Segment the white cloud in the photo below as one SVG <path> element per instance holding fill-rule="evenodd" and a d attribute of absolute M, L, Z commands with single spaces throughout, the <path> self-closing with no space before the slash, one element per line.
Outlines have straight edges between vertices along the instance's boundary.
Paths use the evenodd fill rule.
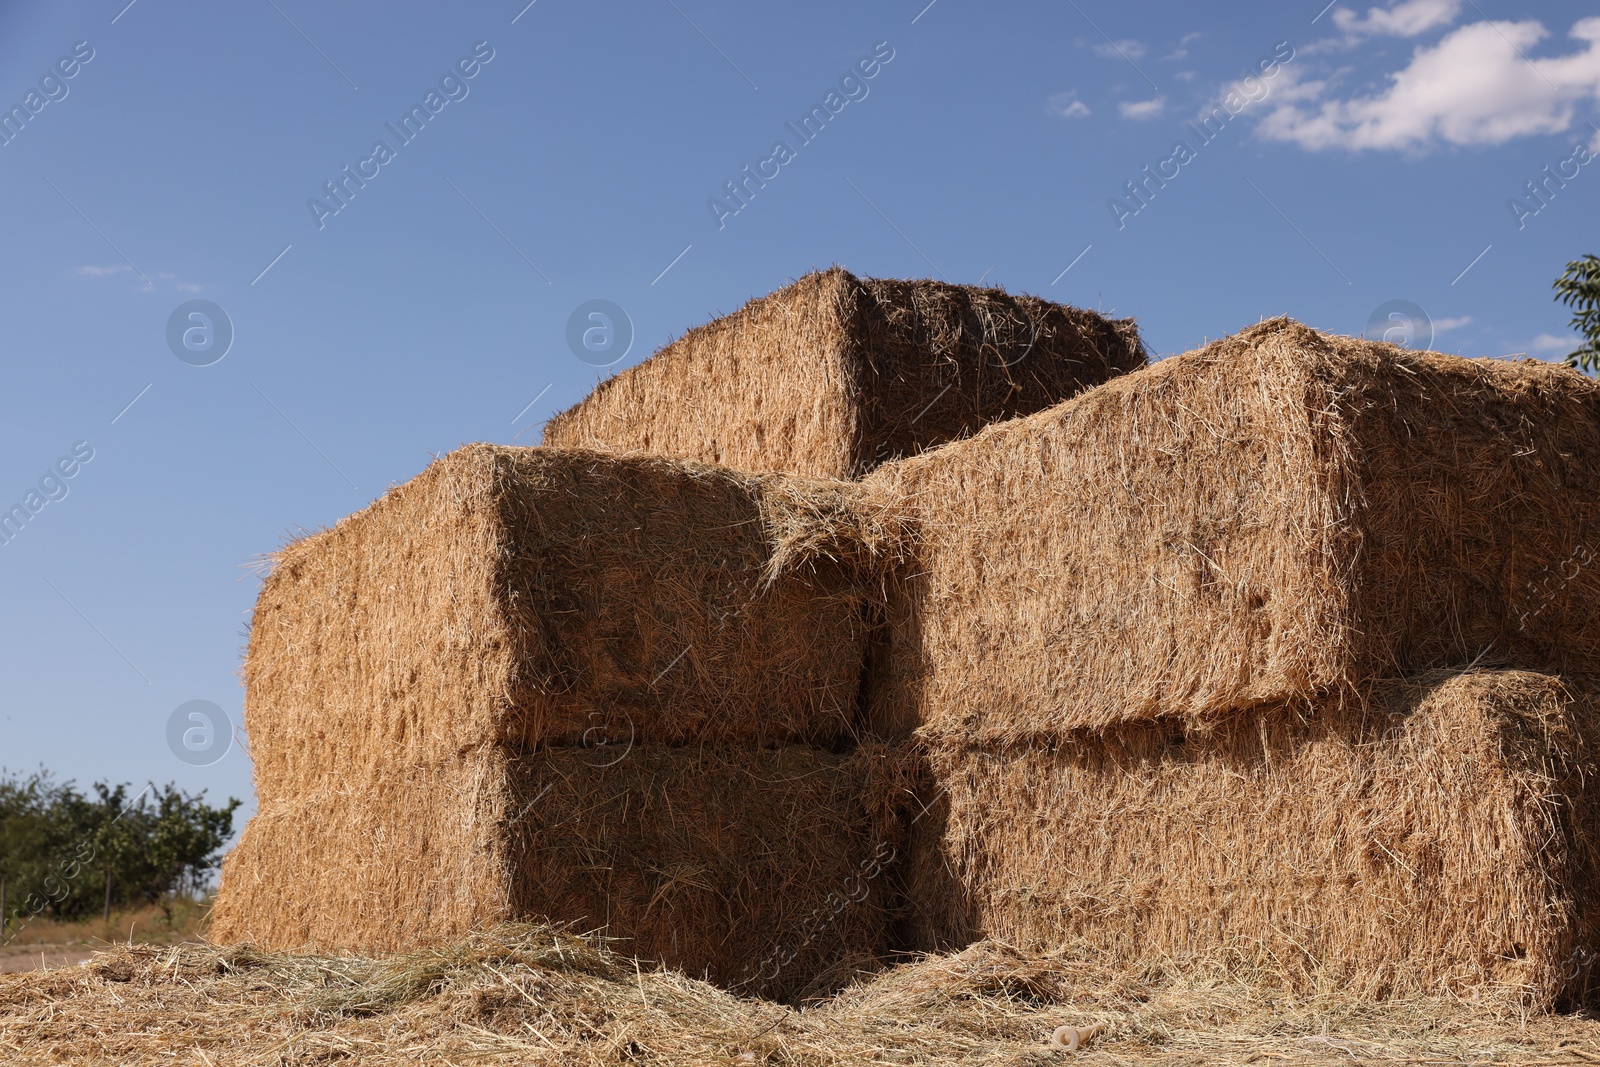
<path fill-rule="evenodd" d="M 167 284 L 177 291 L 189 293 L 198 293 L 206 289 L 204 285 L 181 280 L 174 274 L 160 270 L 152 277 L 141 275 L 135 287 L 147 293 L 158 288 L 158 282 Z M 75 277 L 99 279 L 111 278 L 125 274 L 134 273 L 134 268 L 125 263 L 108 266 L 86 265 L 77 267 L 73 272 Z"/>
<path fill-rule="evenodd" d="M 1158 117 L 1164 110 L 1166 103 L 1165 97 L 1157 97 L 1152 99 L 1143 101 L 1125 101 L 1118 104 L 1119 113 L 1125 118 L 1140 120 Z"/>
<path fill-rule="evenodd" d="M 1434 28 L 1452 23 L 1460 13 L 1463 0 L 1403 0 L 1390 9 L 1370 8 L 1364 18 L 1348 8 L 1340 8 L 1334 11 L 1332 20 L 1338 28 L 1351 35 L 1387 35 L 1413 37 Z"/>
<path fill-rule="evenodd" d="M 1053 94 L 1049 99 L 1049 106 L 1052 113 L 1065 118 L 1086 118 L 1092 114 L 1090 108 L 1077 98 L 1076 91 Z"/>
<path fill-rule="evenodd" d="M 1447 332 L 1472 323 L 1473 317 L 1471 315 L 1456 317 L 1447 317 L 1432 320 L 1432 326 L 1435 334 Z"/>
<path fill-rule="evenodd" d="M 1200 32 L 1193 32 L 1183 36 L 1170 54 L 1162 58 L 1167 61 L 1179 60 L 1188 57 L 1188 45 L 1192 42 L 1199 39 L 1203 36 Z"/>
<path fill-rule="evenodd" d="M 1525 353 L 1542 358 L 1555 357 L 1563 358 L 1579 346 L 1579 339 L 1574 336 L 1563 336 L 1546 333 L 1541 333 L 1525 345 L 1523 349 Z"/>
<path fill-rule="evenodd" d="M 1516 137 L 1564 132 L 1572 125 L 1576 104 L 1600 98 L 1600 16 L 1576 22 L 1568 35 L 1586 47 L 1568 55 L 1531 61 L 1524 54 L 1549 34 L 1539 21 L 1474 23 L 1453 31 L 1432 47 L 1418 47 L 1406 68 L 1392 75 L 1386 92 L 1343 100 L 1320 99 L 1325 83 L 1316 83 L 1320 92 L 1304 101 L 1284 100 L 1261 121 L 1261 135 L 1316 150 L 1329 148 L 1395 150 L 1422 150 L 1443 142 L 1456 145 L 1496 145 Z"/>
<path fill-rule="evenodd" d="M 1143 42 L 1131 39 L 1110 41 L 1092 46 L 1094 51 L 1105 58 L 1116 59 L 1126 58 L 1130 60 L 1136 60 L 1146 55 L 1147 47 Z"/>
<path fill-rule="evenodd" d="M 1211 116 L 1216 108 L 1223 108 L 1234 114 L 1243 106 L 1248 106 L 1259 112 L 1269 98 L 1280 110 L 1285 106 L 1307 101 L 1316 102 L 1326 93 L 1329 85 L 1326 81 L 1302 78 L 1304 71 L 1297 67 L 1282 66 L 1269 78 L 1250 76 L 1224 85 L 1215 98 L 1205 104 L 1196 114 L 1196 120 L 1204 121 Z M 1228 104 L 1230 97 L 1242 103 Z"/>

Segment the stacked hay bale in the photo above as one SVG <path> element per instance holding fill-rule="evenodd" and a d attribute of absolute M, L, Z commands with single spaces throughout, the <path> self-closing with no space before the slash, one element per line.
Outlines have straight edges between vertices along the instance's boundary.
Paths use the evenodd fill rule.
<path fill-rule="evenodd" d="M 908 890 L 913 947 L 939 947 L 989 932 L 1038 948 L 1081 937 L 1130 958 L 1235 956 L 1277 982 L 1356 984 L 1375 991 L 1507 989 L 1527 1003 L 1548 1004 L 1585 986 L 1597 908 L 1590 784 L 1581 759 L 1594 745 L 1594 705 L 1543 674 L 1480 674 L 1419 684 L 1380 682 L 1470 663 L 1577 676 L 1600 675 L 1600 572 L 1585 568 L 1600 507 L 1600 386 L 1558 367 L 1462 359 L 1325 335 L 1278 319 L 1101 387 L 1065 404 L 872 474 L 864 490 L 905 508 L 919 527 L 910 565 L 891 598 L 889 647 L 873 683 L 869 721 L 885 734 L 916 732 L 934 810 L 915 827 Z"/>
<path fill-rule="evenodd" d="M 649 452 L 748 469 L 853 480 L 883 462 L 971 434 L 991 422 L 1035 412 L 1147 362 L 1132 320 L 1111 321 L 1095 313 L 990 289 L 923 281 L 864 279 L 835 268 L 814 274 L 682 336 L 647 360 L 601 384 L 587 399 L 546 424 L 544 445 Z"/>
<path fill-rule="evenodd" d="M 1373 996 L 1442 991 L 1544 1007 L 1585 994 L 1600 955 L 1600 791 L 1589 765 L 1599 746 L 1600 578 L 1587 537 L 1600 518 L 1600 386 L 1559 368 L 1467 360 L 1324 335 L 1282 319 L 1149 368 L 1131 324 L 1005 294 L 925 282 L 870 282 L 833 269 L 687 335 L 550 423 L 544 449 L 468 446 L 341 524 L 287 547 L 258 601 L 245 674 L 260 812 L 227 862 L 212 935 L 266 946 L 394 950 L 510 917 L 543 917 L 603 931 L 631 951 L 747 992 L 790 998 L 833 986 L 886 949 L 947 949 L 988 934 L 1033 950 L 1087 943 L 1125 962 L 1219 962 L 1300 991 L 1336 986 Z"/>
<path fill-rule="evenodd" d="M 885 457 L 972 432 L 986 421 L 1043 407 L 1145 361 L 1132 324 L 995 291 L 921 282 L 863 281 L 837 270 L 815 275 L 687 336 L 554 421 L 542 449 L 471 446 L 452 454 L 362 512 L 284 549 L 258 600 L 244 675 L 259 809 L 225 868 L 211 935 L 266 946 L 395 950 L 509 917 L 539 916 L 604 931 L 620 948 L 753 993 L 787 997 L 835 984 L 887 948 L 885 863 L 897 852 L 896 760 L 862 728 L 859 697 L 871 621 L 881 614 L 885 546 L 896 540 L 842 483 L 734 471 L 691 461 L 724 460 L 752 470 L 852 477 Z"/>
<path fill-rule="evenodd" d="M 260 809 L 225 867 L 211 935 L 276 948 L 398 949 L 505 918 L 538 915 L 608 932 L 626 950 L 726 982 L 745 980 L 765 957 L 788 950 L 785 969 L 750 981 L 751 991 L 785 996 L 834 981 L 883 948 L 882 886 L 872 884 L 859 906 L 797 943 L 804 921 L 874 857 L 895 828 L 876 806 L 885 759 L 856 736 L 866 608 L 879 589 L 873 548 L 885 539 L 829 485 L 648 457 L 476 445 L 456 451 L 363 511 L 284 549 L 257 602 L 245 670 L 247 715 Z"/>
<path fill-rule="evenodd" d="M 912 943 L 961 946 L 983 935 L 1036 950 L 1083 943 L 1121 963 L 1216 967 L 1300 993 L 1340 992 L 1364 999 L 1439 993 L 1541 1009 L 1582 1000 L 1591 985 L 1600 914 L 1600 785 L 1593 768 L 1600 751 L 1600 715 L 1591 688 L 1570 688 L 1549 675 L 1512 669 L 1430 674 L 1377 687 L 1366 707 L 1290 703 L 1239 711 L 1197 734 L 1169 720 L 1133 723 L 1029 745 L 991 747 L 961 735 L 929 733 L 924 742 L 938 798 L 910 844 L 907 879 L 915 889 Z"/>

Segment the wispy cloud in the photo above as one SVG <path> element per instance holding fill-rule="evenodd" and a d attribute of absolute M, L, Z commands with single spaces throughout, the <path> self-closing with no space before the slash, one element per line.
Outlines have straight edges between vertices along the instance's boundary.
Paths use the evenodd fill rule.
<path fill-rule="evenodd" d="M 1542 332 L 1523 346 L 1522 352 L 1544 359 L 1562 359 L 1579 346 L 1579 338 L 1569 335 L 1557 335 L 1546 332 Z"/>
<path fill-rule="evenodd" d="M 1141 101 L 1123 101 L 1118 104 L 1118 109 L 1121 116 L 1128 119 L 1143 120 L 1153 118 L 1162 114 L 1166 105 L 1166 98 L 1163 96 Z"/>
<path fill-rule="evenodd" d="M 1078 99 L 1076 90 L 1054 94 L 1049 99 L 1049 107 L 1052 113 L 1062 117 L 1075 119 L 1089 117 L 1092 113 L 1090 108 L 1084 103 Z"/>
<path fill-rule="evenodd" d="M 139 290 L 152 291 L 159 287 L 158 283 L 169 285 L 173 290 L 192 294 L 204 291 L 205 285 L 180 280 L 175 274 L 167 272 L 156 272 L 151 279 L 147 279 L 136 286 Z M 115 264 L 109 266 L 85 265 L 77 267 L 73 273 L 75 277 L 97 279 L 113 278 L 121 275 L 133 273 L 133 268 L 126 264 Z"/>
<path fill-rule="evenodd" d="M 1568 35 L 1584 47 L 1561 57 L 1531 59 L 1526 54 L 1550 33 L 1539 21 L 1473 23 L 1452 31 L 1434 46 L 1417 48 L 1406 67 L 1390 76 L 1387 90 L 1370 95 L 1328 100 L 1329 83 L 1307 81 L 1297 99 L 1280 98 L 1280 104 L 1261 121 L 1260 133 L 1268 138 L 1295 143 L 1306 149 L 1387 150 L 1419 151 L 1445 144 L 1464 146 L 1500 144 L 1517 137 L 1565 132 L 1572 127 L 1578 104 L 1600 99 L 1600 16 L 1577 21 Z"/>
<path fill-rule="evenodd" d="M 1193 32 L 1183 36 L 1170 53 L 1161 58 L 1165 61 L 1175 61 L 1188 57 L 1188 45 L 1204 36 L 1199 32 Z"/>
<path fill-rule="evenodd" d="M 1447 332 L 1470 324 L 1474 321 L 1471 315 L 1466 316 L 1437 318 L 1432 320 L 1433 329 L 1435 334 Z"/>
<path fill-rule="evenodd" d="M 1340 7 L 1333 12 L 1332 21 L 1339 29 L 1352 36 L 1388 35 L 1392 36 L 1413 37 L 1435 28 L 1453 23 L 1461 11 L 1463 0 L 1405 0 L 1389 8 L 1369 8 L 1364 18 L 1351 9 Z"/>
<path fill-rule="evenodd" d="M 156 276 L 160 281 L 171 283 L 172 287 L 182 292 L 197 293 L 204 289 L 203 285 L 179 280 L 175 275 L 165 272 L 158 272 Z"/>
<path fill-rule="evenodd" d="M 1136 60 L 1143 57 L 1148 51 L 1147 45 L 1143 42 L 1133 39 L 1123 39 L 1096 44 L 1091 47 L 1097 54 L 1109 59 L 1125 59 Z"/>

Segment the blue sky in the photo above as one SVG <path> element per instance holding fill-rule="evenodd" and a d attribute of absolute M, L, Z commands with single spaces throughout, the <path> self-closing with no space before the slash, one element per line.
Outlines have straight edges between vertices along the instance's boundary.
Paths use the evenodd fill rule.
<path fill-rule="evenodd" d="M 0 303 L 7 331 L 0 371 L 0 506 L 39 505 L 0 553 L 0 764 L 80 779 L 158 780 L 250 799 L 249 761 L 238 748 L 210 766 L 191 766 L 168 749 L 168 719 L 186 701 L 209 700 L 239 720 L 241 636 L 257 586 L 255 563 L 294 533 L 329 525 L 464 441 L 534 442 L 542 420 L 688 328 L 817 267 L 992 284 L 1137 318 L 1153 351 L 1171 355 L 1281 312 L 1327 330 L 1358 334 L 1391 301 L 1422 309 L 1439 348 L 1471 355 L 1560 357 L 1572 344 L 1549 284 L 1566 261 L 1593 250 L 1600 193 L 1600 19 L 1575 2 L 1516 7 L 1488 0 L 1413 0 L 1375 8 L 1316 3 L 895 3 L 784 5 L 675 0 L 387 5 L 385 12 L 292 0 L 215 3 L 0 3 L 0 106 L 13 116 L 0 149 Z M 632 323 L 632 348 L 611 368 L 578 358 L 567 342 L 572 313 L 592 299 L 616 304 Z M 234 335 L 223 359 L 175 356 L 167 324 L 196 299 L 221 307 Z M 726 191 L 748 168 L 767 177 L 739 202 Z M 815 106 L 828 115 L 818 134 L 795 133 Z M 396 132 L 415 105 L 420 133 Z"/>

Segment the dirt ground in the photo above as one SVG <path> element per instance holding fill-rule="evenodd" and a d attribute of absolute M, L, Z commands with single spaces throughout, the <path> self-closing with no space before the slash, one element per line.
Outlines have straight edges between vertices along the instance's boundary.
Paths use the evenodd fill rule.
<path fill-rule="evenodd" d="M 40 946 L 22 950 L 0 952 L 0 973 L 12 973 L 80 965 L 92 956 L 93 949 L 73 946 Z"/>

